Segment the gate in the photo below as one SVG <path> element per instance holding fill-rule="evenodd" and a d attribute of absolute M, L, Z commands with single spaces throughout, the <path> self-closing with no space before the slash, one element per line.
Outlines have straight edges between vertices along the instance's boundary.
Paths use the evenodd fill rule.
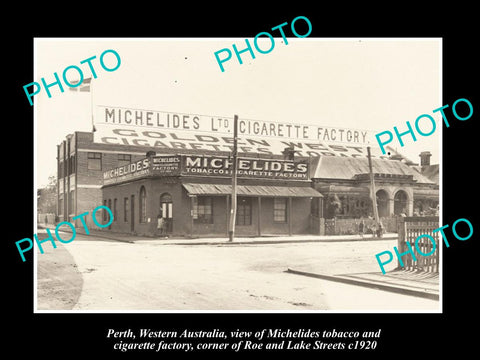
<path fill-rule="evenodd" d="M 398 243 L 397 247 L 400 254 L 408 251 L 407 242 L 409 243 L 417 261 L 413 261 L 413 256 L 409 253 L 401 257 L 404 265 L 403 268 L 398 259 L 398 268 L 402 268 L 406 270 L 413 270 L 439 273 L 439 232 L 433 233 L 433 231 L 439 227 L 439 221 L 438 217 L 400 217 L 398 220 Z M 422 237 L 415 248 L 415 241 L 417 237 L 425 234 L 432 236 L 435 240 L 436 250 L 430 255 L 424 256 L 417 251 L 417 247 L 424 255 L 430 253 L 433 249 L 433 245 L 430 239 L 426 237 Z"/>
<path fill-rule="evenodd" d="M 335 223 L 336 219 L 334 218 L 330 219 L 325 219 L 325 235 L 336 235 L 336 228 Z"/>

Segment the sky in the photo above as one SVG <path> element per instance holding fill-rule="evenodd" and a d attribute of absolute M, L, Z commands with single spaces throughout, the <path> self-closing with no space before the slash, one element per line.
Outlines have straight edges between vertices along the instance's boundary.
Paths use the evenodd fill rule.
<path fill-rule="evenodd" d="M 48 177 L 56 173 L 56 146 L 74 131 L 92 131 L 92 114 L 98 105 L 182 113 L 201 114 L 231 118 L 235 114 L 242 118 L 293 124 L 306 124 L 370 130 L 375 134 L 386 130 L 393 131 L 394 126 L 406 130 L 406 120 L 414 126 L 416 117 L 427 113 L 437 120 L 437 131 L 428 137 L 417 136 L 417 141 L 404 137 L 405 146 L 392 142 L 399 152 L 418 163 L 420 151 L 431 151 L 431 164 L 439 163 L 441 155 L 441 143 L 442 122 L 439 114 L 433 114 L 433 110 L 443 105 L 441 95 L 442 89 L 441 38 L 409 39 L 308 38 L 287 38 L 288 44 L 276 37 L 274 49 L 265 55 L 254 50 L 256 58 L 252 59 L 248 52 L 242 55 L 243 64 L 239 64 L 234 55 L 230 61 L 224 63 L 225 72 L 221 71 L 213 53 L 225 48 L 231 49 L 234 42 L 240 49 L 244 48 L 245 38 L 214 38 L 196 39 L 174 38 L 85 39 L 73 38 L 35 38 L 34 81 L 39 82 L 43 77 L 48 84 L 54 81 L 54 71 L 61 77 L 66 66 L 75 65 L 81 68 L 86 78 L 91 76 L 88 65 L 79 62 L 96 55 L 92 62 L 98 78 L 92 80 L 93 91 L 89 93 L 72 92 L 66 86 L 63 93 L 55 86 L 50 88 L 52 98 L 48 97 L 44 89 L 34 97 L 36 135 L 36 181 L 39 188 L 48 183 Z M 107 72 L 100 66 L 99 57 L 107 49 L 114 49 L 122 57 L 118 70 Z M 114 56 L 104 57 L 107 66 L 115 66 Z M 258 42 L 261 49 L 269 49 L 270 41 Z M 75 71 L 71 70 L 68 79 L 73 80 Z"/>

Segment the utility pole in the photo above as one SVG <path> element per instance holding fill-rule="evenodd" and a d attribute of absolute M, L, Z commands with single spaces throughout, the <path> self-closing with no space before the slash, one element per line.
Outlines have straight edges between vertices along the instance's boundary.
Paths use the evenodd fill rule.
<path fill-rule="evenodd" d="M 368 161 L 370 175 L 371 189 L 371 195 L 373 206 L 373 212 L 375 220 L 376 225 L 378 226 L 379 222 L 378 207 L 377 209 L 376 192 L 375 187 L 374 176 L 372 168 L 372 163 L 371 158 L 370 147 L 367 147 Z"/>
<path fill-rule="evenodd" d="M 237 131 L 238 115 L 234 115 L 234 137 L 232 157 L 233 158 L 232 171 L 232 196 L 230 213 L 229 230 L 229 241 L 233 241 L 234 237 L 236 219 L 237 201 L 237 138 L 238 136 Z"/>

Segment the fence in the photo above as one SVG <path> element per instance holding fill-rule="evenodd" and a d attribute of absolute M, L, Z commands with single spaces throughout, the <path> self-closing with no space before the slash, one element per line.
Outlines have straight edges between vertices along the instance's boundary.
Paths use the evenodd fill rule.
<path fill-rule="evenodd" d="M 55 214 L 51 213 L 38 213 L 37 216 L 37 223 L 42 224 L 53 224 L 53 226 L 56 222 L 56 218 Z"/>
<path fill-rule="evenodd" d="M 353 235 L 359 233 L 359 227 L 360 219 L 350 218 L 335 218 L 331 219 L 325 219 L 325 235 Z M 397 232 L 397 215 L 392 217 L 385 217 L 380 219 L 382 223 L 385 232 Z M 372 228 L 375 222 L 373 219 L 364 219 L 365 226 L 364 233 L 367 234 L 372 234 Z"/>
<path fill-rule="evenodd" d="M 401 257 L 403 263 L 403 267 L 398 260 L 398 268 L 402 268 L 406 270 L 420 270 L 428 272 L 439 272 L 439 233 L 432 232 L 439 227 L 439 222 L 438 217 L 401 217 L 398 222 L 398 243 L 397 247 L 400 254 L 408 251 L 407 242 L 409 243 L 417 261 L 414 261 L 412 255 L 409 253 Z M 426 237 L 422 237 L 418 242 L 416 247 L 415 244 L 417 237 L 426 234 L 432 236 L 435 240 L 435 250 L 431 255 L 425 256 L 421 254 L 429 254 L 433 249 L 433 245 L 430 239 Z M 417 248 L 422 252 L 420 254 L 417 250 Z"/>

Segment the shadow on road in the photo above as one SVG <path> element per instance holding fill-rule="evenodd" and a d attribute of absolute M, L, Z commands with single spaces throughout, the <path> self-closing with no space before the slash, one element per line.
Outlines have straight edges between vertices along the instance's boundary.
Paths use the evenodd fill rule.
<path fill-rule="evenodd" d="M 43 254 L 37 253 L 37 310 L 71 310 L 79 300 L 83 284 L 82 274 L 78 270 L 73 257 L 64 246 L 57 242 L 57 249 L 50 249 Z"/>

